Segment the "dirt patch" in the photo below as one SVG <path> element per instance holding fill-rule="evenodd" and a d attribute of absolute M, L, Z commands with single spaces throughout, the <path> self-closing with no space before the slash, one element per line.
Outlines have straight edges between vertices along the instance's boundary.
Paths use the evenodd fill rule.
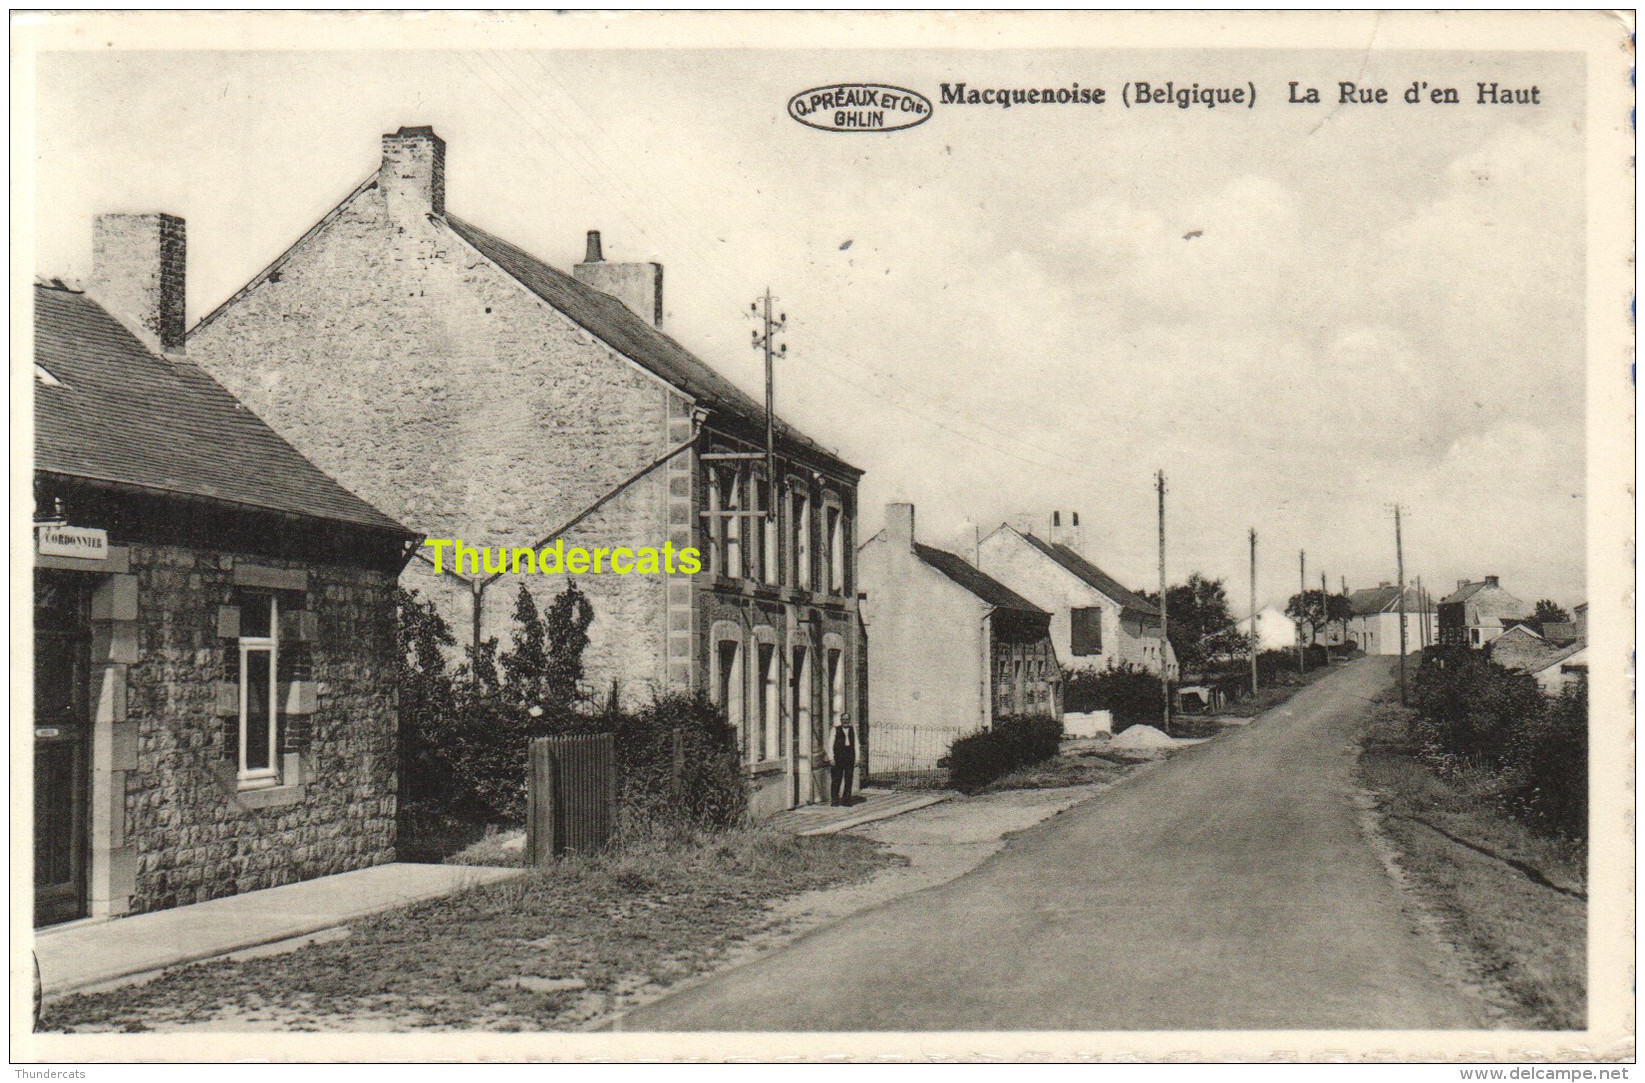
<path fill-rule="evenodd" d="M 604 1013 L 630 990 L 642 987 L 668 988 L 719 964 L 739 941 L 761 932 L 772 919 L 769 903 L 829 886 L 856 883 L 905 860 L 867 839 L 842 835 L 800 839 L 763 828 L 674 840 L 646 840 L 611 856 L 567 860 L 554 868 L 371 917 L 352 926 L 347 939 L 311 944 L 279 956 L 212 961 L 171 970 L 146 985 L 66 998 L 48 1007 L 40 1029 L 54 1031 L 165 1031 L 189 1028 L 227 1029 L 395 1031 L 421 1029 L 543 1030 L 575 1028 Z"/>

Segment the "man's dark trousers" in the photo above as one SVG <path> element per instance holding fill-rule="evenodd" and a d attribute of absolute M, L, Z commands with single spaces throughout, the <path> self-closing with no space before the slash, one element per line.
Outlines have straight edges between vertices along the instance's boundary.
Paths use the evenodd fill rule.
<path fill-rule="evenodd" d="M 831 768 L 831 803 L 837 805 L 851 805 L 855 769 L 855 753 L 854 748 L 835 754 Z"/>

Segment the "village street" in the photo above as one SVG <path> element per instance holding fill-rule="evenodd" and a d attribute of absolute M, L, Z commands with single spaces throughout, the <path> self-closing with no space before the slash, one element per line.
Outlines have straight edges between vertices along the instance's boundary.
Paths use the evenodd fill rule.
<path fill-rule="evenodd" d="M 1192 750 L 1012 839 L 1003 852 L 970 875 L 823 929 L 784 950 L 631 1013 L 618 1026 L 630 1030 L 836 1030 L 1461 1028 L 1478 1025 L 1471 1002 L 1435 969 L 1444 953 L 1416 932 L 1400 894 L 1366 836 L 1354 798 L 1354 738 L 1374 696 L 1390 684 L 1391 658 L 1356 660 L 1245 728 Z"/>

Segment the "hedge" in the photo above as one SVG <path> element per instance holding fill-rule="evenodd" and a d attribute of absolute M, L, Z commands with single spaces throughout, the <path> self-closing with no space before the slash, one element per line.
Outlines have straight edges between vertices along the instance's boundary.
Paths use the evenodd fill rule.
<path fill-rule="evenodd" d="M 1037 716 L 1009 716 L 995 721 L 993 728 L 956 739 L 943 763 L 948 769 L 950 785 L 964 793 L 972 793 L 1021 767 L 1047 760 L 1058 754 L 1064 730 L 1060 719 Z"/>

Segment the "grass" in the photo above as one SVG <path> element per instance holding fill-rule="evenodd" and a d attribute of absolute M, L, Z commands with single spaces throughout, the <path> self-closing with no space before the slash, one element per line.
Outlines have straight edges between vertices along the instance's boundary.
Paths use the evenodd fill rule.
<path fill-rule="evenodd" d="M 733 944 L 770 924 L 768 903 L 809 890 L 863 880 L 900 859 L 865 840 L 839 835 L 801 839 L 762 828 L 708 834 L 647 835 L 608 855 L 564 861 L 548 870 L 528 870 L 522 877 L 371 917 L 354 925 L 348 938 L 256 960 L 208 962 L 180 968 L 144 985 L 73 997 L 47 1006 L 40 1029 L 52 1031 L 164 1029 L 219 1020 L 258 1022 L 288 1030 L 453 1028 L 503 1030 L 565 1029 L 609 1011 L 616 997 L 638 988 L 670 986 L 712 967 Z M 538 993 L 509 984 L 518 977 L 580 979 L 581 989 Z"/>
<path fill-rule="evenodd" d="M 978 793 L 991 793 L 1005 790 L 1038 789 L 1085 785 L 1115 781 L 1134 769 L 1135 764 L 1118 762 L 1100 749 L 1093 746 L 1066 749 L 1058 755 L 1041 763 L 1024 766 L 987 785 Z"/>
<path fill-rule="evenodd" d="M 1480 773 L 1445 780 L 1430 769 L 1406 737 L 1412 713 L 1389 701 L 1374 705 L 1371 723 L 1363 739 L 1360 766 L 1365 782 L 1382 797 L 1382 826 L 1400 851 L 1400 863 L 1484 981 L 1508 1000 L 1509 1025 L 1533 1029 L 1582 1028 L 1586 1014 L 1586 855 L 1580 845 L 1536 833 L 1497 807 L 1493 780 Z"/>

